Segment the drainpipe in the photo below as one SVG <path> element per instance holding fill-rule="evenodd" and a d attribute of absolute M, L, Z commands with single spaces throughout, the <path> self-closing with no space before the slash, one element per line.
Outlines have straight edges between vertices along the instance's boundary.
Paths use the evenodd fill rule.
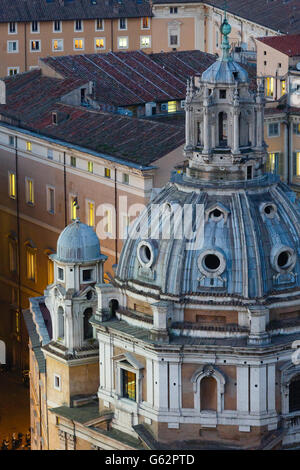
<path fill-rule="evenodd" d="M 22 339 L 21 324 L 21 314 L 22 308 L 21 295 L 22 297 L 21 288 L 21 257 L 20 222 L 20 201 L 19 196 L 20 192 L 19 183 L 19 169 L 18 146 L 18 138 L 19 137 L 15 136 L 15 158 L 16 180 L 16 192 L 17 226 L 17 245 L 18 267 L 18 304 L 19 326 L 20 330 L 19 331 L 20 338 Z M 20 364 L 21 370 L 23 365 L 22 362 L 22 341 L 21 339 Z"/>
<path fill-rule="evenodd" d="M 115 176 L 114 180 L 115 198 L 115 264 L 118 264 L 118 221 L 118 211 L 117 192 L 117 170 L 115 167 Z"/>
<path fill-rule="evenodd" d="M 27 24 L 28 23 L 24 22 L 24 61 L 25 73 L 27 70 Z"/>
<path fill-rule="evenodd" d="M 66 152 L 64 152 L 63 155 L 64 177 L 64 209 L 65 215 L 64 213 L 65 219 L 65 228 L 67 225 L 67 195 L 66 178 Z"/>
<path fill-rule="evenodd" d="M 291 160 L 292 156 L 291 151 L 291 144 L 290 140 L 291 132 L 291 126 L 289 116 L 287 113 L 287 118 L 284 122 L 285 128 L 285 135 L 284 148 L 287 161 L 285 168 L 286 168 L 286 181 L 289 186 L 291 182 L 291 172 L 292 164 Z"/>

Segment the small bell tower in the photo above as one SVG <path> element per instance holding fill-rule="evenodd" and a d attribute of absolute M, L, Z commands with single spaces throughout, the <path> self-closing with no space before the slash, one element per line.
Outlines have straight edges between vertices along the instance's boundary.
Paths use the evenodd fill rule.
<path fill-rule="evenodd" d="M 187 176 L 212 182 L 251 180 L 262 175 L 264 171 L 264 164 L 266 159 L 265 144 L 263 140 L 264 108 L 264 97 L 262 84 L 258 83 L 256 92 L 250 91 L 250 84 L 247 71 L 231 58 L 228 37 L 231 31 L 231 27 L 227 20 L 225 11 L 224 21 L 221 26 L 222 40 L 222 56 L 203 73 L 201 77 L 197 76 L 192 79 L 188 80 L 186 100 L 186 135 L 185 154 L 190 163 L 187 169 Z"/>
<path fill-rule="evenodd" d="M 77 220 L 66 227 L 59 237 L 57 245 L 57 253 L 50 256 L 54 263 L 54 283 L 45 290 L 45 303 L 51 315 L 53 331 L 53 340 L 63 347 L 66 354 L 72 354 L 94 343 L 93 329 L 89 320 L 97 308 L 97 297 L 95 289 L 95 285 L 103 282 L 103 264 L 107 257 L 101 254 L 99 241 L 96 234 L 92 228 Z"/>

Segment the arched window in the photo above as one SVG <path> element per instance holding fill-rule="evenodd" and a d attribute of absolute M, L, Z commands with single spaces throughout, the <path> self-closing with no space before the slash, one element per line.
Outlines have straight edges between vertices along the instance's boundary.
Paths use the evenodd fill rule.
<path fill-rule="evenodd" d="M 217 411 L 217 381 L 212 377 L 204 377 L 201 381 L 200 386 L 201 390 L 200 391 L 200 396 L 201 402 L 200 407 L 201 411 L 206 411 L 208 410 L 213 411 Z"/>
<path fill-rule="evenodd" d="M 220 112 L 219 115 L 218 123 L 219 125 L 219 146 L 223 147 L 227 147 L 228 143 L 228 134 L 227 117 L 227 113 L 223 112 Z"/>
<path fill-rule="evenodd" d="M 92 308 L 87 308 L 84 312 L 84 340 L 93 338 L 93 328 L 90 322 L 89 321 L 93 313 Z"/>
<path fill-rule="evenodd" d="M 289 413 L 293 412 L 300 411 L 300 374 L 295 377 L 294 377 L 290 383 L 289 388 Z"/>
<path fill-rule="evenodd" d="M 222 372 L 217 369 L 214 365 L 208 364 L 197 369 L 190 380 L 193 384 L 194 396 L 194 407 L 199 413 L 207 411 L 212 411 L 220 413 L 224 410 L 224 399 L 225 381 L 225 377 Z"/>
<path fill-rule="evenodd" d="M 63 339 L 64 339 L 64 329 L 65 331 L 64 322 L 64 311 L 62 307 L 60 306 L 58 309 L 58 315 L 57 313 L 58 319 L 58 338 Z"/>
<path fill-rule="evenodd" d="M 119 303 L 116 299 L 112 299 L 109 303 L 109 308 L 110 316 L 115 316 L 115 314 L 119 307 Z"/>

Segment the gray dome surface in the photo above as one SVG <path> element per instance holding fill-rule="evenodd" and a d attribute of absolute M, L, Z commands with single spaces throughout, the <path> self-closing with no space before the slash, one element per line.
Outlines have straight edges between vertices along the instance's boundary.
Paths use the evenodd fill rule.
<path fill-rule="evenodd" d="M 124 244 L 117 269 L 117 279 L 119 283 L 129 285 L 133 282 L 143 286 L 153 288 L 161 294 L 183 296 L 190 294 L 205 293 L 211 295 L 227 295 L 251 299 L 265 297 L 269 294 L 299 288 L 300 284 L 300 264 L 299 260 L 300 218 L 299 206 L 295 199 L 295 194 L 275 176 L 266 173 L 259 181 L 246 182 L 236 182 L 236 185 L 223 183 L 221 190 L 197 183 L 183 175 L 174 175 L 171 181 L 151 203 L 165 207 L 160 216 L 154 215 L 153 225 L 163 231 L 166 218 L 165 211 L 169 211 L 173 220 L 174 231 L 169 239 L 153 239 L 145 237 L 149 224 L 150 204 L 137 220 L 145 241 L 139 236 L 134 238 L 129 236 Z M 205 206 L 202 217 L 203 227 L 203 236 L 199 244 L 193 249 L 187 249 L 187 238 L 177 239 L 173 235 L 180 230 L 181 218 L 177 216 L 179 207 L 185 204 L 191 204 L 195 210 L 197 204 Z M 185 233 L 191 233 L 196 216 L 186 219 Z M 178 209 L 172 209 L 176 203 Z"/>
<path fill-rule="evenodd" d="M 246 70 L 241 67 L 238 63 L 234 61 L 230 58 L 229 60 L 218 60 L 210 66 L 207 70 L 203 72 L 202 77 L 202 81 L 207 83 L 230 84 L 235 84 L 236 80 L 237 82 L 248 83 L 248 74 Z"/>
<path fill-rule="evenodd" d="M 58 239 L 57 246 L 57 253 L 53 257 L 56 261 L 69 262 L 77 262 L 94 261 L 102 259 L 103 255 L 101 255 L 99 240 L 93 228 L 77 220 L 75 222 L 70 224 L 63 230 Z"/>

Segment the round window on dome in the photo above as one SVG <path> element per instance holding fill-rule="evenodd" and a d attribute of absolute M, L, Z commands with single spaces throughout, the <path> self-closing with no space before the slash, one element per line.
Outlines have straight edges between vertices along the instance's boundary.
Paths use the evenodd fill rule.
<path fill-rule="evenodd" d="M 277 272 L 282 273 L 291 271 L 294 267 L 296 263 L 296 257 L 295 253 L 293 249 L 289 247 L 282 246 L 280 250 L 273 249 L 271 253 L 271 262 L 273 267 Z"/>
<path fill-rule="evenodd" d="M 277 208 L 275 204 L 271 203 L 264 203 L 260 208 L 261 214 L 266 217 L 271 219 L 275 217 L 277 213 Z"/>
<path fill-rule="evenodd" d="M 145 267 L 151 267 L 154 262 L 154 250 L 150 242 L 140 242 L 137 252 L 138 259 L 141 265 Z"/>
<path fill-rule="evenodd" d="M 282 269 L 288 269 L 292 261 L 291 253 L 288 251 L 282 251 L 278 256 L 277 260 L 278 266 Z"/>
<path fill-rule="evenodd" d="M 220 259 L 217 255 L 213 254 L 209 254 L 204 257 L 203 261 L 205 268 L 211 271 L 215 271 L 219 268 L 221 263 Z"/>
<path fill-rule="evenodd" d="M 226 265 L 226 261 L 224 255 L 220 251 L 216 250 L 206 250 L 199 255 L 198 262 L 198 267 L 200 271 L 208 277 L 215 277 L 221 275 L 225 271 Z"/>
<path fill-rule="evenodd" d="M 220 209 L 216 208 L 209 213 L 209 218 L 216 221 L 220 220 L 223 216 L 224 215 L 222 211 Z"/>

